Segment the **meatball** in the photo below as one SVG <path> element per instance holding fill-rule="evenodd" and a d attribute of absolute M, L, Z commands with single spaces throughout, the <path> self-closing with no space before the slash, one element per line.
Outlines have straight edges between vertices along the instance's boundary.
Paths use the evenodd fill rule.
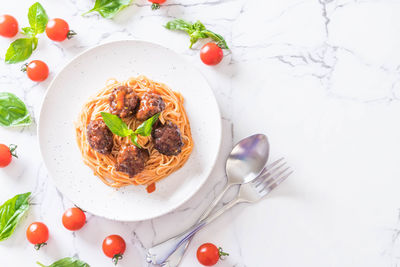
<path fill-rule="evenodd" d="M 131 177 L 132 177 L 139 173 L 145 168 L 145 164 L 149 157 L 147 150 L 143 149 L 141 149 L 133 145 L 123 147 L 121 151 L 119 153 L 117 159 L 117 170 L 126 173 Z"/>
<path fill-rule="evenodd" d="M 155 127 L 152 132 L 152 136 L 154 140 L 154 147 L 161 153 L 169 156 L 174 155 L 178 155 L 181 151 L 183 144 L 180 131 L 176 125 L 169 121 L 167 121 L 164 125 L 160 124 Z"/>
<path fill-rule="evenodd" d="M 141 120 L 145 120 L 162 111 L 165 109 L 165 104 L 161 96 L 157 94 L 151 93 L 145 93 L 142 97 L 140 104 L 139 109 L 136 115 L 137 119 Z"/>
<path fill-rule="evenodd" d="M 120 118 L 131 117 L 133 116 L 135 112 L 139 102 L 139 98 L 137 94 L 133 90 L 133 89 L 126 86 L 118 86 L 120 87 L 114 88 L 109 98 L 110 110 L 111 113 L 120 117 Z"/>
<path fill-rule="evenodd" d="M 87 129 L 87 136 L 88 142 L 91 148 L 98 152 L 104 154 L 110 154 L 113 146 L 113 135 L 112 133 L 106 125 L 103 120 L 99 119 L 96 120 L 93 120 L 88 124 Z"/>

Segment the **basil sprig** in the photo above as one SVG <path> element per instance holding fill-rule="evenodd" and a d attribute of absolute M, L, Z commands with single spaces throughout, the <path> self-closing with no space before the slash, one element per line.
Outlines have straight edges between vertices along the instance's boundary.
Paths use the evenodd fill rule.
<path fill-rule="evenodd" d="M 195 22 L 194 24 L 190 22 L 185 21 L 181 19 L 176 19 L 168 22 L 165 27 L 170 30 L 177 30 L 184 31 L 189 34 L 190 38 L 190 44 L 189 48 L 192 48 L 193 44 L 195 44 L 199 39 L 210 38 L 214 40 L 220 48 L 225 49 L 229 49 L 226 42 L 222 36 L 209 30 L 199 21 Z"/>
<path fill-rule="evenodd" d="M 32 5 L 29 9 L 28 14 L 28 18 L 30 26 L 30 27 L 23 28 L 24 32 L 29 31 L 27 32 L 32 32 L 34 36 L 38 34 L 42 33 L 45 31 L 48 20 L 48 16 L 47 16 L 46 12 L 40 3 L 36 2 L 36 3 Z"/>
<path fill-rule="evenodd" d="M 97 12 L 104 18 L 112 18 L 120 11 L 128 6 L 134 0 L 96 0 L 94 7 L 90 10 L 84 13 L 83 15 L 96 11 Z"/>
<path fill-rule="evenodd" d="M 24 103 L 18 97 L 11 93 L 5 92 L 0 92 L 0 126 L 8 127 L 11 126 L 20 126 L 27 125 L 31 123 L 31 118 L 27 109 Z"/>
<path fill-rule="evenodd" d="M 40 34 L 44 32 L 48 21 L 48 17 L 45 10 L 40 3 L 36 2 L 29 9 L 28 14 L 28 18 L 30 27 L 26 27 L 22 28 L 22 33 L 28 37 L 26 38 L 20 38 L 11 43 L 6 53 L 5 58 L 5 62 L 9 64 L 14 64 L 25 60 L 29 58 L 34 50 L 37 48 L 38 41 L 37 34 Z"/>
<path fill-rule="evenodd" d="M 44 267 L 90 267 L 90 265 L 78 259 L 71 257 L 66 257 L 55 262 L 50 265 L 47 266 L 39 262 L 36 262 L 39 266 Z"/>
<path fill-rule="evenodd" d="M 0 207 L 0 242 L 10 237 L 14 231 L 18 223 L 24 214 L 28 210 L 29 206 L 28 200 L 31 194 L 29 191 L 28 193 L 22 194 L 17 195 L 12 198 L 8 200 L 2 205 Z"/>
<path fill-rule="evenodd" d="M 101 115 L 105 123 L 112 133 L 119 136 L 124 137 L 130 137 L 133 144 L 140 148 L 142 147 L 137 143 L 138 135 L 145 136 L 149 136 L 151 133 L 153 125 L 156 123 L 160 115 L 160 113 L 155 114 L 155 115 L 148 119 L 138 126 L 136 130 L 129 129 L 126 123 L 122 119 L 115 115 L 105 112 L 101 112 Z"/>

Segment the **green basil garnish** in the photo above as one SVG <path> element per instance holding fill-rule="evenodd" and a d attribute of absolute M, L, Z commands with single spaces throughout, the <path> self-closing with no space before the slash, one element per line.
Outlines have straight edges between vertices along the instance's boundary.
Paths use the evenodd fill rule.
<path fill-rule="evenodd" d="M 119 136 L 124 137 L 130 136 L 133 132 L 131 129 L 129 129 L 125 122 L 122 121 L 122 119 L 115 115 L 105 112 L 101 112 L 101 115 L 105 123 L 112 133 L 113 133 Z"/>
<path fill-rule="evenodd" d="M 6 53 L 5 58 L 5 63 L 12 64 L 24 61 L 30 57 L 33 51 L 37 48 L 38 40 L 36 35 L 44 32 L 48 21 L 48 17 L 45 10 L 40 3 L 36 2 L 29 8 L 28 17 L 30 27 L 23 27 L 21 32 L 25 35 L 30 38 L 22 38 L 18 39 L 11 43 Z"/>
<path fill-rule="evenodd" d="M 96 0 L 94 7 L 90 10 L 84 13 L 83 15 L 96 11 L 97 12 L 104 18 L 112 18 L 120 11 L 128 6 L 134 0 Z"/>
<path fill-rule="evenodd" d="M 139 148 L 142 148 L 138 142 L 138 135 L 134 133 L 134 134 L 131 135 L 131 140 L 133 144 Z"/>
<path fill-rule="evenodd" d="M 90 267 L 90 265 L 78 259 L 71 257 L 66 257 L 55 262 L 50 265 L 47 266 L 39 262 L 36 262 L 39 266 L 44 267 Z"/>
<path fill-rule="evenodd" d="M 151 133 L 153 125 L 156 123 L 159 117 L 160 113 L 155 114 L 155 115 L 148 119 L 140 125 L 139 125 L 135 131 L 136 134 L 143 136 L 149 136 Z"/>
<path fill-rule="evenodd" d="M 5 127 L 14 126 L 20 126 L 27 125 L 31 123 L 31 118 L 27 109 L 25 105 L 18 97 L 11 93 L 5 92 L 0 92 L 0 125 Z"/>
<path fill-rule="evenodd" d="M 11 64 L 17 63 L 25 60 L 29 58 L 36 47 L 37 45 L 37 40 L 36 36 L 31 38 L 22 38 L 18 39 L 11 43 L 6 53 L 5 58 L 6 63 Z"/>
<path fill-rule="evenodd" d="M 131 130 L 122 119 L 115 115 L 105 112 L 101 112 L 101 115 L 105 123 L 112 133 L 122 137 L 130 137 L 133 144 L 138 147 L 141 148 L 137 141 L 138 141 L 138 135 L 145 136 L 149 136 L 151 133 L 153 125 L 156 123 L 161 113 L 158 113 L 153 116 L 145 121 L 134 131 Z"/>
<path fill-rule="evenodd" d="M 0 241 L 4 240 L 11 236 L 20 220 L 29 207 L 28 199 L 31 194 L 29 191 L 28 193 L 22 194 L 17 195 L 10 199 L 5 202 L 0 208 Z"/>
<path fill-rule="evenodd" d="M 195 22 L 194 24 L 190 22 L 185 21 L 181 19 L 176 19 L 168 22 L 165 27 L 170 30 L 177 30 L 184 31 L 189 34 L 190 38 L 190 44 L 189 48 L 192 48 L 193 44 L 197 42 L 199 39 L 210 38 L 214 40 L 220 48 L 225 49 L 229 49 L 226 42 L 222 36 L 213 32 L 209 30 L 199 21 Z"/>
<path fill-rule="evenodd" d="M 43 7 L 40 3 L 36 2 L 29 8 L 28 17 L 29 22 L 30 26 L 31 29 L 34 34 L 34 36 L 38 34 L 42 33 L 45 31 L 48 20 L 48 17 Z"/>

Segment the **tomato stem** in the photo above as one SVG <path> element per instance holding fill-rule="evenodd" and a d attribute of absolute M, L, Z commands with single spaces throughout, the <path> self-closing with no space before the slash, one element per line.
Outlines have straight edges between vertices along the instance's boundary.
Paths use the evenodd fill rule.
<path fill-rule="evenodd" d="M 70 30 L 67 35 L 67 38 L 70 39 L 74 37 L 74 36 L 78 34 L 74 31 L 72 30 Z"/>
<path fill-rule="evenodd" d="M 29 63 L 26 63 L 21 66 L 21 70 L 22 72 L 26 72 L 28 64 Z"/>
<path fill-rule="evenodd" d="M 154 10 L 156 10 L 160 8 L 160 4 L 154 3 L 151 5 L 151 9 Z"/>
<path fill-rule="evenodd" d="M 19 158 L 18 157 L 16 153 L 16 151 L 17 145 L 13 144 L 11 144 L 10 143 L 9 148 L 11 155 L 15 157 L 15 158 Z"/>
<path fill-rule="evenodd" d="M 122 254 L 116 254 L 112 259 L 112 260 L 115 266 L 116 264 L 117 266 L 118 261 L 122 259 Z"/>
<path fill-rule="evenodd" d="M 218 248 L 220 259 L 222 259 L 226 256 L 229 256 L 229 253 L 224 252 L 222 248 L 220 247 Z"/>
<path fill-rule="evenodd" d="M 48 267 L 46 266 L 41 263 L 37 261 L 36 264 L 37 264 L 43 267 Z"/>
<path fill-rule="evenodd" d="M 45 242 L 43 243 L 37 244 L 36 243 L 34 247 L 37 251 L 38 250 L 42 247 L 48 244 Z"/>

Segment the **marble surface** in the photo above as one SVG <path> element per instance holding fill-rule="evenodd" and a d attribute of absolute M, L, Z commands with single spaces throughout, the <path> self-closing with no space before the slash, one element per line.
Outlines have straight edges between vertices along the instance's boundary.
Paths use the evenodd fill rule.
<path fill-rule="evenodd" d="M 107 41 L 123 39 L 141 39 L 160 43 L 183 55 L 204 74 L 214 91 L 222 112 L 224 129 L 220 157 L 208 183 L 187 203 L 172 213 L 150 221 L 122 223 L 88 215 L 88 222 L 82 230 L 72 233 L 65 230 L 60 221 L 63 211 L 74 204 L 58 193 L 48 176 L 39 155 L 35 123 L 30 127 L 0 130 L 0 143 L 18 143 L 19 159 L 0 171 L 0 202 L 18 193 L 34 191 L 33 206 L 12 237 L 0 244 L 1 267 L 34 266 L 37 259 L 46 264 L 65 256 L 77 256 L 96 267 L 113 266 L 101 252 L 101 242 L 106 235 L 115 233 L 123 236 L 127 242 L 127 251 L 119 266 L 148 266 L 144 259 L 145 249 L 183 230 L 192 224 L 225 183 L 224 161 L 233 144 L 245 136 L 258 132 L 268 134 L 272 148 L 272 159 L 284 155 L 296 173 L 266 200 L 254 205 L 240 205 L 197 234 L 180 266 L 200 266 L 195 259 L 196 248 L 203 242 L 213 242 L 232 254 L 215 266 L 258 267 L 270 266 L 289 267 L 318 267 L 322 266 L 353 267 L 400 266 L 400 166 L 398 162 L 400 147 L 400 48 L 400 2 L 396 0 L 218 0 L 169 0 L 159 11 L 151 11 L 147 0 L 137 0 L 113 20 L 106 20 L 95 14 L 84 17 L 80 15 L 94 4 L 92 0 L 69 0 L 61 1 L 41 0 L 50 17 L 63 17 L 78 34 L 77 38 L 61 43 L 50 42 L 44 35 L 40 36 L 39 46 L 30 59 L 41 59 L 47 62 L 51 70 L 50 79 L 41 83 L 31 82 L 19 69 L 21 64 L 5 65 L 4 55 L 10 41 L 0 37 L 0 91 L 12 91 L 26 102 L 34 118 L 38 118 L 42 98 L 51 80 L 71 58 L 88 48 Z M 161 25 L 172 18 L 199 19 L 213 30 L 225 36 L 231 49 L 217 67 L 204 66 L 198 56 L 200 44 L 189 50 L 187 35 L 166 31 Z M 37 252 L 25 239 L 25 228 L 34 220 L 44 221 L 50 228 L 51 236 L 47 246 Z M 33 0 L 4 1 L 0 13 L 14 14 L 22 26 L 27 25 L 26 13 Z"/>

